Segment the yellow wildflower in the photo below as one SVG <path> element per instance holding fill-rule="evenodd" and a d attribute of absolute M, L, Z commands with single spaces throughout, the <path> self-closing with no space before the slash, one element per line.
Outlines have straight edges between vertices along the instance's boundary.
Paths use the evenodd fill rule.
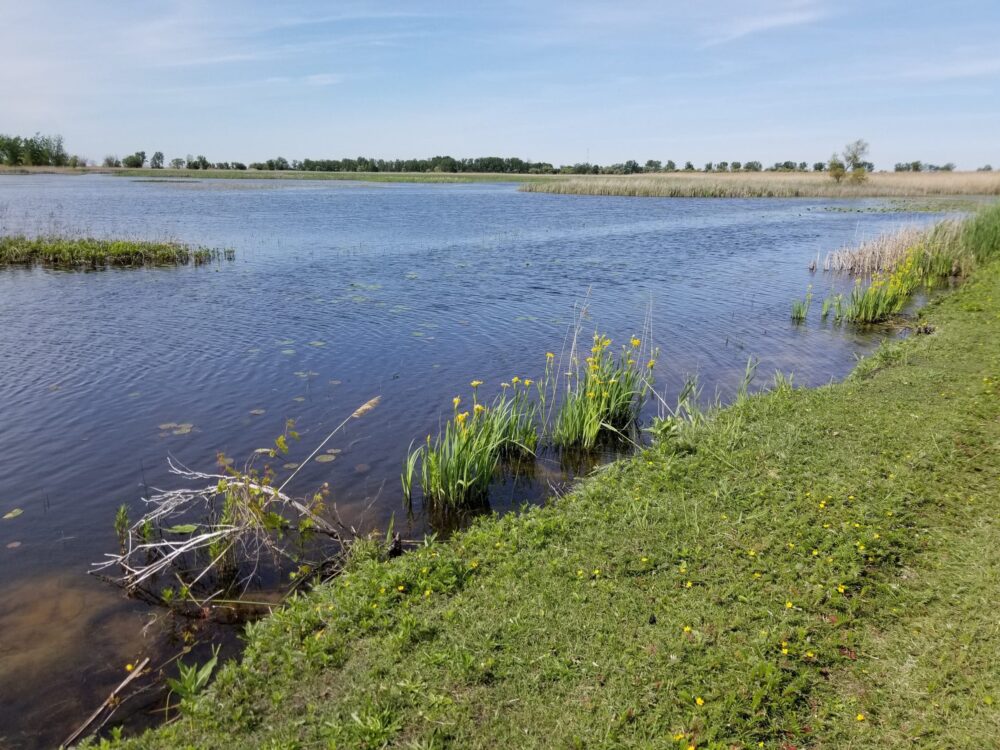
<path fill-rule="evenodd" d="M 683 628 L 683 633 L 688 633 L 692 632 L 692 627 L 686 624 Z"/>
<path fill-rule="evenodd" d="M 551 352 L 547 352 L 545 356 L 547 360 L 553 360 L 555 355 Z"/>
<path fill-rule="evenodd" d="M 842 584 L 837 585 L 837 590 L 839 593 L 843 593 L 846 591 L 846 587 Z"/>
<path fill-rule="evenodd" d="M 705 702 L 703 698 L 701 696 L 697 696 L 699 697 L 696 697 L 695 701 L 698 706 L 703 706 Z"/>
<path fill-rule="evenodd" d="M 477 388 L 482 385 L 483 385 L 483 381 L 476 379 L 478 380 L 472 380 L 470 384 L 472 388 Z"/>
<path fill-rule="evenodd" d="M 129 663 L 125 665 L 125 668 L 126 672 L 132 672 L 134 669 L 134 665 L 130 663 Z"/>
<path fill-rule="evenodd" d="M 794 605 L 793 605 L 792 601 L 788 600 L 785 604 L 785 608 L 788 609 L 792 609 Z"/>
<path fill-rule="evenodd" d="M 485 411 L 485 407 L 481 404 L 475 404 L 474 407 L 474 413 L 478 415 L 484 411 Z"/>
<path fill-rule="evenodd" d="M 865 715 L 862 713 L 858 713 L 856 716 L 856 720 L 860 722 L 865 721 Z"/>
<path fill-rule="evenodd" d="M 461 402 L 461 397 L 457 396 L 453 398 L 453 405 L 456 410 Z"/>
<path fill-rule="evenodd" d="M 633 336 L 630 342 L 632 347 L 635 348 L 639 347 L 641 343 L 640 339 Z"/>

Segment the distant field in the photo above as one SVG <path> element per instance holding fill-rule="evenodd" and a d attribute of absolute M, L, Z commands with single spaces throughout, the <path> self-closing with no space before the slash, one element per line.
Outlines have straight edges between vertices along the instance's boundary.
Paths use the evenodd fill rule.
<path fill-rule="evenodd" d="M 764 197 L 911 197 L 957 195 L 1000 195 L 1000 172 L 872 173 L 864 184 L 836 183 L 824 173 L 767 172 L 731 173 L 681 173 L 645 174 L 618 176 L 563 176 L 559 179 L 523 185 L 522 191 L 562 194 L 642 197 L 732 197 L 741 198 Z"/>
<path fill-rule="evenodd" d="M 559 177 L 556 175 L 505 174 L 497 173 L 400 173 L 340 172 L 231 170 L 148 169 L 107 168 L 91 167 L 79 169 L 50 167 L 0 167 L 0 174 L 109 174 L 117 176 L 142 178 L 233 179 L 329 180 L 379 182 L 434 183 L 521 182 L 544 181 Z"/>

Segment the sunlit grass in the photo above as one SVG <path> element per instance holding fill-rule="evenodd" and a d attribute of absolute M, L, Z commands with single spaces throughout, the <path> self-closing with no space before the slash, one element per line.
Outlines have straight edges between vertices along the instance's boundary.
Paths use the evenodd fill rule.
<path fill-rule="evenodd" d="M 723 173 L 675 172 L 671 173 L 604 176 L 577 176 L 522 185 L 521 191 L 559 194 L 636 197 L 705 197 L 740 198 L 775 197 L 892 197 L 954 195 L 1000 195 L 1000 174 L 985 172 L 880 173 L 870 175 L 864 183 L 834 182 L 826 173 L 780 172 L 753 172 Z"/>

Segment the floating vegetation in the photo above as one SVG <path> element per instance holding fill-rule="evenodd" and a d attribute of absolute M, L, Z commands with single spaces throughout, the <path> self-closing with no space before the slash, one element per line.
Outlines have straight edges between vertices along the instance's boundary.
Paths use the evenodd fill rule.
<path fill-rule="evenodd" d="M 108 240 L 91 238 L 70 238 L 53 236 L 41 237 L 29 237 L 19 235 L 0 237 L 0 265 L 41 265 L 53 267 L 75 268 L 129 267 L 167 265 L 200 265 L 222 260 L 235 260 L 235 251 L 230 249 L 193 248 L 182 243 L 133 240 L 129 239 Z"/>
<path fill-rule="evenodd" d="M 285 355 L 286 356 L 292 356 L 296 354 L 296 350 L 292 349 L 288 348 L 290 349 L 285 349 L 281 350 L 281 354 Z"/>
<path fill-rule="evenodd" d="M 314 460 L 318 463 L 328 463 L 334 461 L 337 456 L 325 453 L 316 456 Z"/>
<path fill-rule="evenodd" d="M 309 345 L 317 348 L 326 346 L 326 342 L 319 340 L 309 341 Z"/>
<path fill-rule="evenodd" d="M 262 408 L 257 408 L 250 410 L 249 414 L 255 416 L 259 416 L 265 414 L 266 410 Z"/>
<path fill-rule="evenodd" d="M 11 520 L 23 514 L 23 510 L 19 508 L 15 508 L 5 514 L 2 518 L 4 520 Z"/>

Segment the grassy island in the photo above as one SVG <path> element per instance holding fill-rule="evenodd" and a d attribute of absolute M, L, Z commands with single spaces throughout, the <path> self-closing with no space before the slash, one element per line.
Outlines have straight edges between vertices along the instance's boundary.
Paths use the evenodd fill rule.
<path fill-rule="evenodd" d="M 194 248 L 178 242 L 123 239 L 114 240 L 89 238 L 41 237 L 20 236 L 0 236 L 0 265 L 40 265 L 58 268 L 134 267 L 139 266 L 202 264 L 222 259 L 233 260 L 235 251 L 204 248 Z"/>

